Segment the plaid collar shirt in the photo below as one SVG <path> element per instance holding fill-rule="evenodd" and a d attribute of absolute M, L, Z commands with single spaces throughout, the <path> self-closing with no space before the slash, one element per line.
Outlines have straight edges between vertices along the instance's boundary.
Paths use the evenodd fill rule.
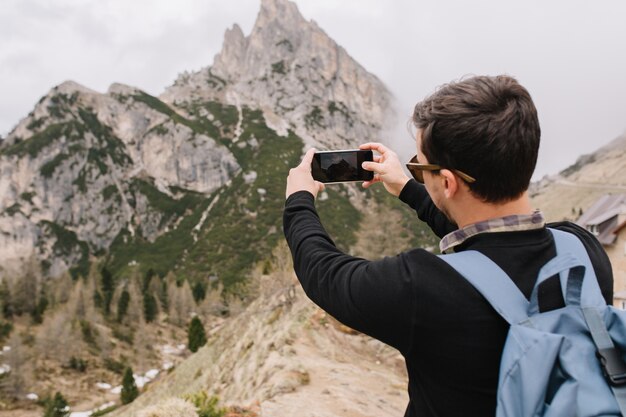
<path fill-rule="evenodd" d="M 536 210 L 535 212 L 529 215 L 514 215 L 491 219 L 469 225 L 448 234 L 441 239 L 439 247 L 442 253 L 450 253 L 455 251 L 455 248 L 473 236 L 484 233 L 524 231 L 539 229 L 545 227 L 545 219 L 540 211 Z"/>

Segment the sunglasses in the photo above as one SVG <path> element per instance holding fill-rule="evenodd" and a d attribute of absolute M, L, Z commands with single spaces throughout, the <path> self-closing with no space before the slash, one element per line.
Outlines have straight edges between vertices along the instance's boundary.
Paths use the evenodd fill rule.
<path fill-rule="evenodd" d="M 410 172 L 415 180 L 423 184 L 424 182 L 423 171 L 438 171 L 445 168 L 441 166 L 434 164 L 421 164 L 417 162 L 417 154 L 405 165 Z M 466 182 L 468 183 L 472 183 L 476 181 L 473 177 L 461 171 L 453 169 L 449 169 L 454 173 Z"/>

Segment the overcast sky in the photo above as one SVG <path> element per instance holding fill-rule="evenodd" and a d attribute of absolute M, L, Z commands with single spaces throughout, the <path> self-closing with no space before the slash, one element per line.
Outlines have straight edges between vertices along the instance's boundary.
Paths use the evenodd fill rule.
<path fill-rule="evenodd" d="M 396 0 L 295 0 L 305 18 L 314 20 L 368 70 L 382 79 L 398 99 L 402 129 L 415 102 L 432 92 L 437 86 L 468 74 L 511 74 L 528 88 L 538 107 L 542 129 L 542 142 L 536 178 L 559 171 L 572 163 L 582 154 L 590 152 L 626 132 L 626 0 L 530 0 L 436 1 Z M 5 136 L 52 87 L 66 80 L 72 80 L 103 93 L 113 81 L 133 85 L 157 96 L 184 70 L 196 70 L 211 64 L 222 43 L 224 31 L 237 22 L 248 36 L 260 5 L 260 0 L 2 0 L 0 11 L 0 135 Z M 396 139 L 400 153 L 411 153 L 409 136 Z"/>

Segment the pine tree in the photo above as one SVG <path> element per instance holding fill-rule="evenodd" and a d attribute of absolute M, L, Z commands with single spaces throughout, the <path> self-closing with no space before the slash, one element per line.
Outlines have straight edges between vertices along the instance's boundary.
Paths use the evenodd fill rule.
<path fill-rule="evenodd" d="M 33 319 L 33 322 L 40 325 L 43 321 L 43 315 L 49 303 L 48 299 L 43 291 L 42 291 L 41 295 L 37 304 L 34 310 L 31 314 Z"/>
<path fill-rule="evenodd" d="M 13 317 L 13 309 L 11 293 L 9 286 L 6 279 L 0 281 L 0 312 L 4 318 L 8 319 Z"/>
<path fill-rule="evenodd" d="M 114 290 L 114 286 L 113 277 L 110 271 L 104 266 L 101 271 L 101 275 L 102 301 L 105 313 L 107 316 L 110 312 L 110 307 L 113 296 Z"/>
<path fill-rule="evenodd" d="M 169 306 L 168 287 L 168 283 L 166 279 L 163 279 L 161 283 L 161 287 L 159 293 L 159 297 L 161 305 L 163 311 L 168 312 L 169 312 Z"/>
<path fill-rule="evenodd" d="M 203 326 L 197 315 L 191 321 L 188 330 L 188 346 L 191 351 L 195 353 L 199 348 L 206 344 L 207 340 L 205 331 Z"/>
<path fill-rule="evenodd" d="M 123 405 L 128 404 L 132 402 L 137 398 L 139 394 L 137 386 L 135 382 L 132 369 L 129 367 L 127 367 L 124 373 L 123 377 L 121 395 L 121 400 Z"/>
<path fill-rule="evenodd" d="M 144 317 L 147 322 L 151 322 L 155 320 L 158 311 L 157 304 L 155 297 L 151 294 L 144 294 L 143 300 L 144 310 Z"/>
<path fill-rule="evenodd" d="M 93 300 L 95 307 L 99 309 L 103 309 L 104 305 L 103 306 L 104 301 L 101 292 L 96 289 L 94 292 L 93 296 Z"/>
<path fill-rule="evenodd" d="M 48 400 L 45 408 L 43 417 L 65 417 L 70 415 L 68 404 L 66 400 L 59 391 L 57 392 L 53 398 Z"/>
<path fill-rule="evenodd" d="M 192 291 L 193 297 L 195 301 L 197 304 L 201 302 L 205 298 L 206 294 L 206 290 L 204 286 L 201 282 L 198 282 L 193 286 Z"/>
<path fill-rule="evenodd" d="M 156 274 L 154 270 L 151 267 L 146 273 L 143 278 L 142 285 L 142 292 L 146 292 L 150 286 L 150 283 L 152 279 Z"/>
<path fill-rule="evenodd" d="M 121 322 L 128 310 L 129 305 L 130 301 L 130 295 L 129 291 L 125 288 L 122 293 L 120 297 L 118 302 L 117 313 L 117 322 Z"/>

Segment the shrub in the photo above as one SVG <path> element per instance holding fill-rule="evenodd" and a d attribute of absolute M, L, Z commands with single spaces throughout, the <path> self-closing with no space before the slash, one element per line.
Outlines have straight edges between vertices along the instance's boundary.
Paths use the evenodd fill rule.
<path fill-rule="evenodd" d="M 185 398 L 196 406 L 199 417 L 222 417 L 226 414 L 226 409 L 218 407 L 219 399 L 217 396 L 211 396 L 209 397 L 207 393 L 201 390 L 200 392 L 190 395 Z"/>
<path fill-rule="evenodd" d="M 105 358 L 104 361 L 104 367 L 109 370 L 117 374 L 122 375 L 126 367 L 126 366 L 123 361 L 118 361 L 112 358 Z"/>
<path fill-rule="evenodd" d="M 47 400 L 44 411 L 43 417 L 65 417 L 70 415 L 69 408 L 67 401 L 60 392 L 57 392 L 53 398 Z"/>
<path fill-rule="evenodd" d="M 189 402 L 178 398 L 169 398 L 169 399 L 139 411 L 136 417 L 198 417 L 195 406 Z"/>
<path fill-rule="evenodd" d="M 87 367 L 87 363 L 84 359 L 80 358 L 75 358 L 77 357 L 72 356 L 69 363 L 69 367 L 79 372 L 83 373 L 86 371 Z"/>

